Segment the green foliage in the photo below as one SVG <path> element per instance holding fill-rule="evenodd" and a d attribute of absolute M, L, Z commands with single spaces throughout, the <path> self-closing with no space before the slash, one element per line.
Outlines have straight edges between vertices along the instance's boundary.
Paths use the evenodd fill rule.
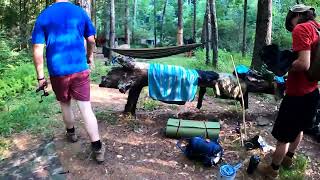
<path fill-rule="evenodd" d="M 219 48 L 231 52 L 240 52 L 242 45 L 243 21 L 244 12 L 243 11 L 243 1 L 237 0 L 218 0 L 216 3 L 216 10 L 218 26 L 219 42 Z M 152 0 L 140 0 L 137 5 L 137 10 L 136 25 L 134 31 L 135 42 L 138 43 L 140 39 L 154 39 L 153 31 L 155 27 L 157 31 L 157 37 L 159 40 L 161 27 L 160 28 L 163 9 L 165 0 L 157 0 L 155 7 Z M 291 35 L 284 27 L 284 21 L 289 8 L 297 2 L 294 1 L 285 0 L 273 2 L 273 24 L 272 41 L 278 44 L 283 48 L 291 48 Z M 176 45 L 177 21 L 177 1 L 168 1 L 166 12 L 164 19 L 164 25 L 163 29 L 164 39 L 163 46 Z M 247 14 L 247 37 L 246 41 L 247 45 L 247 54 L 252 53 L 255 39 L 257 8 L 257 0 L 248 1 Z M 183 8 L 184 37 L 189 39 L 192 35 L 193 13 L 193 6 L 192 1 L 184 1 Z M 206 0 L 197 0 L 196 27 L 197 42 L 200 42 L 202 33 L 203 23 L 206 7 Z M 116 33 L 118 37 L 123 37 L 124 33 L 123 23 L 124 18 L 124 6 L 123 1 L 115 1 L 116 11 Z M 109 18 L 104 15 L 108 13 L 108 9 L 102 10 L 102 7 L 108 7 L 108 4 L 101 4 L 100 13 L 98 9 L 98 27 L 106 27 L 108 30 L 108 25 L 104 25 L 105 20 Z M 315 0 L 307 0 L 303 3 L 316 7 L 318 13 L 319 11 L 319 2 Z M 132 7 L 129 19 L 132 26 L 133 15 Z M 154 27 L 154 16 L 153 11 L 156 7 L 156 24 Z M 103 28 L 100 28 L 99 31 L 108 31 Z M 129 6 L 133 7 L 133 1 L 130 2 Z"/>
<path fill-rule="evenodd" d="M 95 69 L 91 71 L 91 81 L 93 81 L 95 83 L 100 83 L 101 81 L 101 76 L 104 76 L 110 71 L 111 67 L 112 66 L 106 66 L 104 65 L 104 61 L 101 59 L 96 59 L 95 62 Z"/>
<path fill-rule="evenodd" d="M 4 155 L 5 151 L 9 150 L 11 142 L 10 144 L 10 141 L 8 139 L 0 137 L 0 161 L 5 158 Z"/>
<path fill-rule="evenodd" d="M 0 110 L 4 108 L 6 101 L 20 94 L 30 90 L 34 89 L 36 81 L 35 78 L 35 72 L 30 55 L 24 51 L 20 51 L 18 52 L 13 50 L 13 45 L 9 39 L 5 38 L 5 34 L 0 31 Z"/>
<path fill-rule="evenodd" d="M 292 168 L 288 169 L 281 168 L 280 171 L 280 179 L 283 180 L 304 180 L 305 178 L 305 172 L 308 166 L 309 161 L 308 158 L 302 155 L 298 155 L 295 160 L 295 162 Z"/>
<path fill-rule="evenodd" d="M 149 98 L 145 99 L 143 101 L 143 109 L 148 111 L 152 111 L 157 109 L 158 108 L 160 104 L 159 101 L 154 100 Z"/>
<path fill-rule="evenodd" d="M 6 65 L 5 70 L 1 73 L 0 84 L 0 110 L 4 108 L 5 104 L 5 100 L 6 101 L 12 98 L 29 90 L 34 90 L 36 83 L 35 73 L 34 66 L 30 63 L 28 64 L 23 64 L 20 66 L 15 66 L 10 64 Z"/>
<path fill-rule="evenodd" d="M 173 65 L 178 65 L 186 68 L 193 69 L 211 70 L 212 70 L 212 67 L 210 66 L 205 65 L 204 61 L 200 60 L 197 58 L 191 58 L 185 57 L 182 55 L 175 55 L 177 56 L 173 56 L 164 58 L 157 59 L 150 62 L 157 63 Z"/>
<path fill-rule="evenodd" d="M 109 124 L 114 125 L 116 125 L 118 120 L 118 118 L 110 111 L 100 111 L 96 113 L 96 116 L 99 121 L 104 121 Z"/>
<path fill-rule="evenodd" d="M 173 56 L 154 60 L 150 62 L 157 63 L 167 64 L 174 65 L 178 65 L 187 68 L 192 69 L 209 70 L 214 70 L 219 72 L 232 73 L 233 71 L 233 65 L 231 60 L 231 56 L 233 56 L 236 65 L 238 65 L 242 64 L 247 66 L 250 67 L 251 61 L 251 57 L 247 55 L 244 59 L 240 53 L 231 53 L 224 50 L 219 50 L 218 68 L 214 68 L 210 65 L 205 64 L 205 51 L 204 49 L 200 49 L 195 52 L 195 57 L 191 58 L 185 57 L 182 55 Z M 212 52 L 210 52 L 210 55 L 212 55 Z"/>
<path fill-rule="evenodd" d="M 13 100 L 7 102 L 7 106 L 8 106 L 6 110 L 0 112 L 0 136 L 8 136 L 14 133 L 18 133 L 24 131 L 35 133 L 41 133 L 46 135 L 52 131 L 54 126 L 55 127 L 60 125 L 57 122 L 54 117 L 58 113 L 59 113 L 55 98 L 53 95 L 45 98 L 43 103 L 38 103 L 40 96 L 37 96 L 34 92 L 29 92 L 20 96 Z"/>
<path fill-rule="evenodd" d="M 216 69 L 213 69 L 219 72 L 221 72 L 232 73 L 234 69 L 233 66 L 231 58 L 231 55 L 234 59 L 235 63 L 235 65 L 239 65 L 242 64 L 247 66 L 250 67 L 251 61 L 251 57 L 249 56 L 247 56 L 243 58 L 241 54 L 239 53 L 232 53 L 225 50 L 219 50 L 218 64 Z M 205 61 L 205 50 L 203 49 L 199 49 L 201 50 L 196 51 L 195 56 L 198 62 L 204 62 L 200 65 L 202 66 L 196 66 L 194 67 L 198 67 L 201 69 L 207 70 L 208 68 L 208 66 L 204 63 Z M 210 52 L 210 55 L 212 55 L 212 52 Z"/>
<path fill-rule="evenodd" d="M 0 80 L 0 99 L 5 100 L 5 99 L 9 99 L 18 95 L 26 91 L 34 89 L 36 80 L 35 79 L 35 73 L 33 65 L 29 64 L 25 64 L 25 65 L 18 66 L 16 67 L 12 66 L 11 70 L 7 70 L 1 75 L 3 75 L 1 79 Z"/>

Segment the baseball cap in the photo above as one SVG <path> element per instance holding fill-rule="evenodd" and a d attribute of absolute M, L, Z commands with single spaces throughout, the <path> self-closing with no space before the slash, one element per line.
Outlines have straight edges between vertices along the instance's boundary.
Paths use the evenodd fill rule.
<path fill-rule="evenodd" d="M 298 5 L 294 5 L 294 6 L 290 8 L 290 11 L 299 13 L 304 12 L 310 10 L 316 11 L 315 10 L 313 7 L 304 5 L 305 4 L 296 4 Z"/>

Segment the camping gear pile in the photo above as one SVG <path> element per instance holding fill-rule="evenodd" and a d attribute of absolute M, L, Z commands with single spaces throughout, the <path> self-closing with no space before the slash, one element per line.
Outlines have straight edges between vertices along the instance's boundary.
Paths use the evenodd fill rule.
<path fill-rule="evenodd" d="M 219 122 L 198 121 L 185 120 L 175 119 L 170 118 L 167 122 L 166 132 L 166 136 L 172 138 L 189 138 L 199 136 L 199 137 L 203 137 L 209 139 L 218 139 L 219 137 L 220 130 L 220 126 Z"/>
<path fill-rule="evenodd" d="M 166 130 L 166 136 L 172 138 L 179 138 L 177 143 L 177 147 L 183 152 L 183 154 L 191 160 L 196 160 L 202 162 L 203 166 L 210 167 L 216 165 L 221 161 L 223 153 L 223 149 L 219 142 L 220 125 L 219 122 L 198 121 L 175 119 L 169 119 L 167 123 Z"/>
<path fill-rule="evenodd" d="M 177 143 L 177 147 L 183 152 L 185 156 L 192 160 L 197 160 L 203 163 L 204 166 L 209 167 L 216 165 L 220 162 L 223 154 L 223 150 L 218 141 L 219 140 L 211 140 L 209 141 L 201 137 L 191 137 L 193 138 L 179 140 Z M 185 147 L 182 147 L 182 143 L 183 141 L 187 141 Z"/>

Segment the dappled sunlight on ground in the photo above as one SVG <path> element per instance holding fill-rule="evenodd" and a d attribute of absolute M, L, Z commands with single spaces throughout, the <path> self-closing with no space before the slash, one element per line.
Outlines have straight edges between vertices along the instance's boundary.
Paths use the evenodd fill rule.
<path fill-rule="evenodd" d="M 91 86 L 91 102 L 93 103 L 104 104 L 104 108 L 115 110 L 123 110 L 127 99 L 127 95 L 125 94 L 120 93 L 119 90 L 115 89 L 103 88 L 98 87 L 98 85 L 94 84 L 92 85 Z"/>
<path fill-rule="evenodd" d="M 74 110 L 76 122 L 76 131 L 79 136 L 79 142 L 75 143 L 68 143 L 65 137 L 65 128 L 55 129 L 54 138 L 54 143 L 60 160 L 67 179 L 104 179 L 117 180 L 122 179 L 126 180 L 139 179 L 216 179 L 219 167 L 204 168 L 201 163 L 188 160 L 176 146 L 177 140 L 165 138 L 164 131 L 168 118 L 176 118 L 198 120 L 219 120 L 221 124 L 220 140 L 224 149 L 224 163 L 229 163 L 233 165 L 242 161 L 243 166 L 237 175 L 237 179 L 254 180 L 263 179 L 257 173 L 249 177 L 245 172 L 250 155 L 257 154 L 266 159 L 270 159 L 270 155 L 262 153 L 259 149 L 251 151 L 246 151 L 240 144 L 240 136 L 236 131 L 237 125 L 237 121 L 242 121 L 241 107 L 234 101 L 215 99 L 206 95 L 202 110 L 196 109 L 196 101 L 188 103 L 184 106 L 169 105 L 162 103 L 155 103 L 155 110 L 145 109 L 143 100 L 149 100 L 145 93 L 141 95 L 138 105 L 136 117 L 124 115 L 121 113 L 124 109 L 127 98 L 127 94 L 121 94 L 117 89 L 100 88 L 96 85 L 92 85 L 92 102 L 94 110 L 98 116 L 99 128 L 103 142 L 106 144 L 107 150 L 105 163 L 101 165 L 97 165 L 90 154 L 90 142 L 86 133 L 78 108 Z M 263 136 L 267 143 L 274 146 L 274 140 L 270 134 L 272 128 L 272 124 L 276 113 L 275 108 L 278 104 L 271 100 L 262 96 L 250 96 L 249 110 L 247 112 L 247 129 L 249 138 L 259 134 Z M 312 166 L 306 170 L 306 174 L 307 178 L 320 178 L 318 173 L 320 145 L 307 136 L 298 152 L 308 155 L 312 161 Z M 31 148 L 40 141 L 32 136 L 26 136 L 22 134 L 12 139 L 14 146 L 11 151 L 18 151 L 23 152 Z M 257 120 L 259 116 L 264 116 L 270 123 L 262 127 L 257 126 Z M 39 168 L 39 176 L 46 173 Z M 25 160 L 15 161 L 18 163 L 25 162 Z M 59 122 L 62 118 L 58 116 Z M 76 107 L 75 103 L 72 104 Z"/>

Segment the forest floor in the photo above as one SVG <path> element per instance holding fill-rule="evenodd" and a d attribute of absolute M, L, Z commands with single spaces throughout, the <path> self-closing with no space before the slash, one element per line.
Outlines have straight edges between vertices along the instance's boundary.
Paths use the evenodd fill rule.
<path fill-rule="evenodd" d="M 210 96 L 206 96 L 201 110 L 196 109 L 196 100 L 183 106 L 165 104 L 149 99 L 146 88 L 140 96 L 136 119 L 121 115 L 127 100 L 127 94 L 121 94 L 117 89 L 99 88 L 97 84 L 91 84 L 91 90 L 92 102 L 94 110 L 97 116 L 102 140 L 106 145 L 106 161 L 100 165 L 96 164 L 90 155 L 90 143 L 81 119 L 79 110 L 75 107 L 76 131 L 80 137 L 77 143 L 68 143 L 65 138 L 63 126 L 58 126 L 53 132 L 52 140 L 55 146 L 55 150 L 66 178 L 71 179 L 108 179 L 112 180 L 133 179 L 141 180 L 148 179 L 216 179 L 218 172 L 219 166 L 208 168 L 203 167 L 199 162 L 194 162 L 187 159 L 176 146 L 177 140 L 165 138 L 164 131 L 168 118 L 177 118 L 195 120 L 219 120 L 221 124 L 220 140 L 224 150 L 223 163 L 234 164 L 241 162 L 243 166 L 237 174 L 237 179 L 264 179 L 257 174 L 250 176 L 245 173 L 250 155 L 256 154 L 269 160 L 269 154 L 265 154 L 260 150 L 246 151 L 240 144 L 240 135 L 236 132 L 237 122 L 242 121 L 241 106 L 234 101 L 217 99 Z M 279 103 L 274 101 L 271 96 L 251 94 L 249 100 L 249 108 L 246 115 L 248 136 L 252 137 L 259 134 L 265 139 L 268 144 L 274 146 L 275 141 L 270 134 Z M 320 179 L 320 145 L 310 137 L 306 136 L 298 151 L 300 161 L 295 165 L 296 169 L 292 171 L 281 170 L 281 179 L 312 179 Z M 33 148 L 42 141 L 44 137 L 23 133 L 12 137 L 15 147 L 8 150 L 22 154 Z M 4 161 L 0 161 L 0 167 L 5 167 L 6 163 L 10 162 L 10 154 Z M 262 116 L 264 120 L 264 126 L 260 126 L 256 123 Z M 63 121 L 60 113 L 54 117 L 59 122 Z"/>
<path fill-rule="evenodd" d="M 147 98 L 145 93 L 141 98 L 136 119 L 132 119 L 122 116 L 122 111 L 126 102 L 126 96 L 113 89 L 103 89 L 96 86 L 98 85 L 92 85 L 92 101 L 99 120 L 99 126 L 102 138 L 107 147 L 106 162 L 102 165 L 98 165 L 91 159 L 87 153 L 90 147 L 88 139 L 82 125 L 77 126 L 81 137 L 79 142 L 74 144 L 70 144 L 65 141 L 63 129 L 57 132 L 54 140 L 60 159 L 65 170 L 71 172 L 66 176 L 70 179 L 214 179 L 218 173 L 218 167 L 204 168 L 200 163 L 196 163 L 187 159 L 176 146 L 176 140 L 165 138 L 164 133 L 164 129 L 166 125 L 167 119 L 172 117 L 185 119 L 200 120 L 220 120 L 222 127 L 220 136 L 223 147 L 225 151 L 224 158 L 224 163 L 235 164 L 240 162 L 245 165 L 237 175 L 237 179 L 264 179 L 257 174 L 250 177 L 245 172 L 247 166 L 248 160 L 252 154 L 257 154 L 263 157 L 264 153 L 259 150 L 247 151 L 240 146 L 240 135 L 236 133 L 237 122 L 241 120 L 241 108 L 233 101 L 228 101 L 206 97 L 203 108 L 197 111 L 195 102 L 189 103 L 183 106 L 169 105 L 161 103 L 157 103 L 150 108 L 150 105 L 146 105 L 141 99 L 155 103 Z M 270 134 L 275 116 L 278 103 L 273 102 L 269 97 L 264 97 L 251 95 L 249 109 L 247 113 L 247 124 L 249 137 L 259 134 L 266 140 L 268 144 L 274 145 L 274 140 Z M 298 152 L 308 157 L 310 162 L 305 172 L 305 179 L 320 179 L 320 159 L 318 158 L 320 154 L 320 145 L 311 138 L 306 136 Z M 261 127 L 256 124 L 257 120 L 260 116 L 264 117 L 269 121 L 266 126 Z M 295 172 L 298 180 L 302 172 Z M 79 113 L 78 111 L 76 117 L 81 124 Z M 286 179 L 285 174 L 282 179 Z"/>

